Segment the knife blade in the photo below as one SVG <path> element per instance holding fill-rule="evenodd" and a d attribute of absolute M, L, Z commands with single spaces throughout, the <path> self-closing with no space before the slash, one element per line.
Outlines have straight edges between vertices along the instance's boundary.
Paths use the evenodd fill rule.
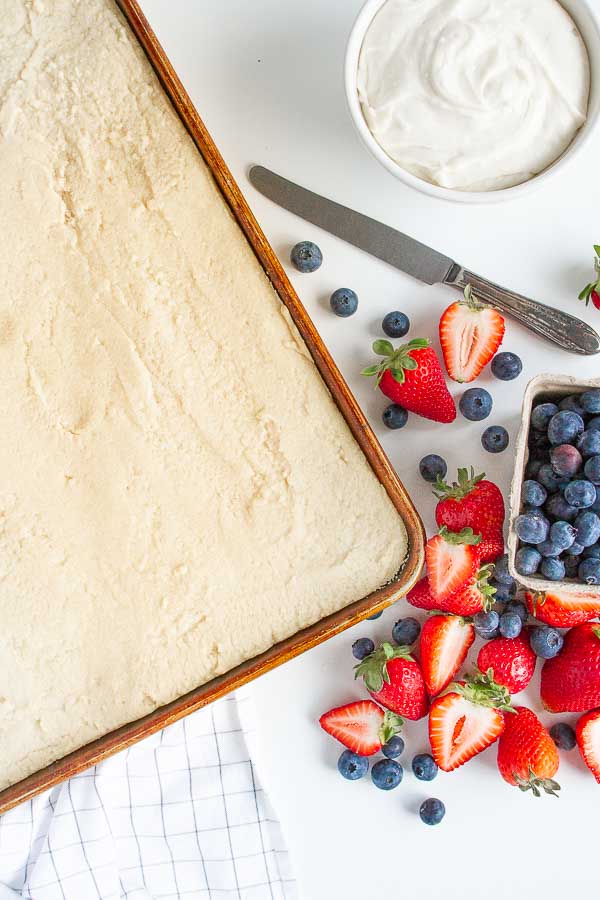
<path fill-rule="evenodd" d="M 426 284 L 446 284 L 462 292 L 469 283 L 479 299 L 515 318 L 531 330 L 568 351 L 584 355 L 592 355 L 600 352 L 600 336 L 586 323 L 576 317 L 504 288 L 468 270 L 447 256 L 389 226 L 306 189 L 259 165 L 253 165 L 249 172 L 250 183 L 262 194 L 280 206 Z"/>

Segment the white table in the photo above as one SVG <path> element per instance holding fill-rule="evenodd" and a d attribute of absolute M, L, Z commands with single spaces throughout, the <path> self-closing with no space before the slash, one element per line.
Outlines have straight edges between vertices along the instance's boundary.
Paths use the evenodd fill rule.
<path fill-rule="evenodd" d="M 370 345 L 386 312 L 400 308 L 412 317 L 411 336 L 435 336 L 439 313 L 454 296 L 448 289 L 425 287 L 278 209 L 249 186 L 245 174 L 249 163 L 260 162 L 316 190 L 408 232 L 493 279 L 600 324 L 600 313 L 576 302 L 577 293 L 589 278 L 593 243 L 599 242 L 597 140 L 577 165 L 530 197 L 505 205 L 464 206 L 441 203 L 405 188 L 372 160 L 357 138 L 345 107 L 342 67 L 346 38 L 362 0 L 144 0 L 142 5 L 276 251 L 286 263 L 291 245 L 302 239 L 315 239 L 323 249 L 325 263 L 316 275 L 291 275 L 300 296 L 369 417 L 429 528 L 433 526 L 434 501 L 417 470 L 418 461 L 427 452 L 441 452 L 453 472 L 458 465 L 475 465 L 508 489 L 512 467 L 512 450 L 493 458 L 482 450 L 479 439 L 484 426 L 460 418 L 450 427 L 412 418 L 405 430 L 388 433 L 379 420 L 384 400 L 358 372 L 371 358 Z M 346 783 L 334 768 L 341 748 L 318 728 L 317 717 L 329 707 L 363 695 L 353 683 L 350 643 L 361 634 L 387 638 L 394 620 L 408 611 L 403 601 L 377 621 L 360 626 L 261 679 L 256 686 L 263 743 L 268 762 L 265 778 L 287 834 L 304 900 L 374 900 L 377 896 L 456 900 L 477 896 L 486 900 L 549 898 L 592 895 L 596 860 L 600 790 L 575 754 L 564 755 L 559 777 L 563 787 L 561 799 L 534 799 L 508 787 L 497 774 L 493 749 L 452 775 L 442 775 L 429 786 L 419 784 L 408 770 L 400 788 L 386 795 L 369 782 Z M 477 383 L 490 389 L 496 405 L 487 424 L 504 424 L 515 440 L 522 392 L 528 379 L 539 372 L 600 373 L 599 358 L 583 359 L 563 353 L 509 321 L 505 346 L 524 358 L 524 373 L 518 381 L 502 384 L 487 374 Z M 360 296 L 359 312 L 349 320 L 337 319 L 328 309 L 328 295 L 339 286 L 353 287 Z M 426 796 L 440 796 L 448 806 L 445 822 L 434 830 L 422 825 L 415 811 Z M 426 746 L 424 723 L 407 726 L 405 764 Z M 522 699 L 539 710 L 537 687 Z"/>

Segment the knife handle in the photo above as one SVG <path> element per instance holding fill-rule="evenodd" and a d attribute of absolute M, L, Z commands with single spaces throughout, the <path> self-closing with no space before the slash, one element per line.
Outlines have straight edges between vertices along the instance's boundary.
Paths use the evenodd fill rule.
<path fill-rule="evenodd" d="M 583 355 L 592 355 L 600 352 L 600 337 L 589 325 L 576 317 L 504 288 L 466 269 L 455 266 L 446 282 L 463 291 L 467 284 L 471 285 L 473 292 L 479 299 L 516 319 L 529 329 L 566 350 Z"/>

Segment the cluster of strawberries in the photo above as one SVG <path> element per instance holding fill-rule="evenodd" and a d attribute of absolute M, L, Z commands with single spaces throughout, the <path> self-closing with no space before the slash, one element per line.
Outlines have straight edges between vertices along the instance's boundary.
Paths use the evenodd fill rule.
<path fill-rule="evenodd" d="M 458 481 L 450 486 L 440 481 L 434 486 L 438 501 L 435 515 L 440 533 L 429 540 L 426 548 L 427 574 L 406 597 L 411 605 L 432 612 L 421 632 L 419 661 L 409 647 L 383 643 L 355 667 L 374 701 L 364 701 L 337 708 L 321 717 L 321 726 L 354 752 L 365 756 L 380 751 L 388 736 L 382 707 L 405 719 L 416 720 L 429 714 L 429 735 L 432 754 L 439 768 L 448 772 L 457 768 L 498 740 L 498 768 L 506 782 L 539 795 L 542 790 L 554 795 L 559 787 L 554 779 L 559 766 L 558 749 L 549 733 L 532 710 L 514 705 L 510 697 L 527 687 L 535 670 L 536 656 L 530 646 L 527 627 L 515 638 L 495 637 L 481 647 L 473 673 L 453 682 L 476 638 L 472 617 L 493 608 L 495 589 L 490 583 L 495 561 L 503 552 L 504 499 L 496 484 L 460 469 Z M 550 712 L 586 712 L 577 727 L 577 740 L 584 759 L 600 784 L 600 624 L 592 621 L 600 616 L 600 597 L 526 594 L 525 599 L 530 614 L 552 627 L 569 628 L 561 652 L 544 662 L 541 678 L 541 699 Z"/>

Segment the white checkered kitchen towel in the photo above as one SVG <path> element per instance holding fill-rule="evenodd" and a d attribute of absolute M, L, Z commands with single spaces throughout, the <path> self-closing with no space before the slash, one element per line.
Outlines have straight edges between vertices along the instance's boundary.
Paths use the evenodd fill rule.
<path fill-rule="evenodd" d="M 163 900 L 295 900 L 296 892 L 279 826 L 258 779 L 251 693 L 246 689 L 193 714 L 170 727 L 0 817 L 0 900 L 22 897 L 34 900 Z"/>

